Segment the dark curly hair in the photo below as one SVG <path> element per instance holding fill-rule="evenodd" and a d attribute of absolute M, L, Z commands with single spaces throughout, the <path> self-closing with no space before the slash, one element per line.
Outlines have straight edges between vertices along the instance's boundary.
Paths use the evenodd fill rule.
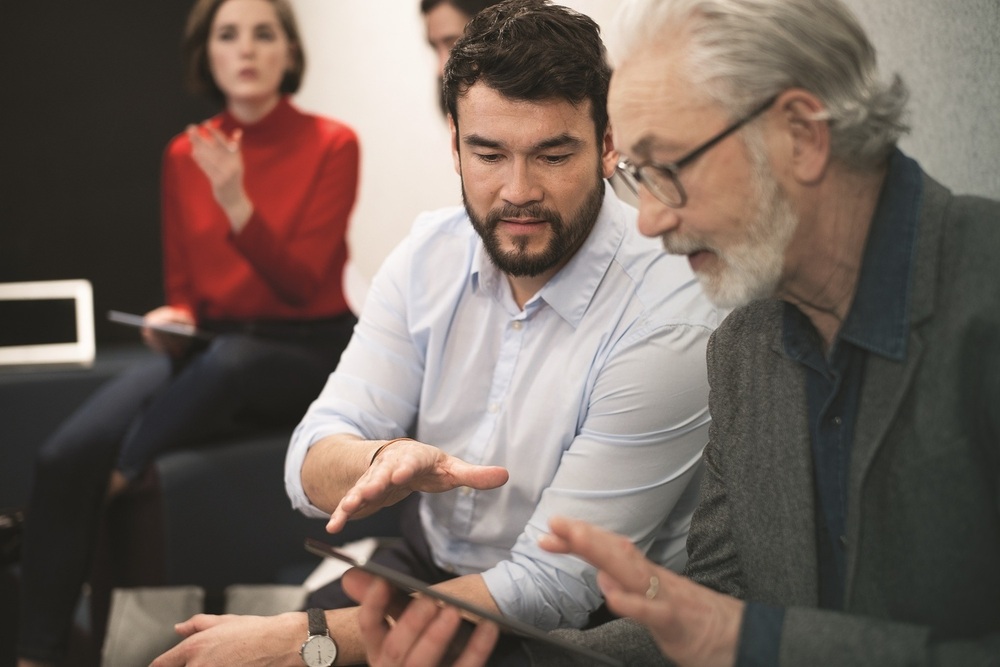
<path fill-rule="evenodd" d="M 427 14 L 441 4 L 447 4 L 452 6 L 470 18 L 476 16 L 480 11 L 498 3 L 501 0 L 421 0 L 420 7 L 421 14 Z"/>
<path fill-rule="evenodd" d="M 446 107 L 458 127 L 457 100 L 479 81 L 507 98 L 526 101 L 565 100 L 575 105 L 589 99 L 599 145 L 608 126 L 607 97 L 611 71 L 600 35 L 600 28 L 591 18 L 565 7 L 551 4 L 546 0 L 507 0 L 478 13 L 466 27 L 465 34 L 454 46 L 445 69 L 443 85 Z"/>

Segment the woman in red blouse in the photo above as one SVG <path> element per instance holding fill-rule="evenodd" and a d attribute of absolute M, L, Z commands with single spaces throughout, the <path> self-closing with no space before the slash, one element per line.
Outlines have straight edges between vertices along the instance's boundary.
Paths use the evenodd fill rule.
<path fill-rule="evenodd" d="M 195 88 L 224 104 L 223 112 L 174 138 L 163 155 L 162 220 L 166 304 L 146 314 L 147 323 L 190 324 L 217 334 L 207 343 L 143 328 L 144 342 L 162 354 L 106 384 L 41 447 L 25 524 L 18 666 L 55 664 L 66 654 L 71 620 L 94 548 L 99 518 L 106 499 L 124 489 L 165 449 L 191 444 L 236 422 L 294 425 L 318 394 L 349 339 L 355 320 L 347 307 L 341 279 L 347 257 L 347 225 L 358 187 L 359 151 L 355 133 L 343 123 L 299 112 L 286 97 L 299 89 L 305 60 L 289 0 L 198 0 L 189 18 L 182 48 L 189 78 Z"/>

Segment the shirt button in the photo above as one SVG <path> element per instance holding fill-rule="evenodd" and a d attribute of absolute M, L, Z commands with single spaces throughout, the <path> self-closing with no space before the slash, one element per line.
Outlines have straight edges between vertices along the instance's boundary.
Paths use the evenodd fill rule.
<path fill-rule="evenodd" d="M 496 414 L 499 410 L 499 406 L 497 403 L 493 403 L 488 406 L 488 412 Z"/>
<path fill-rule="evenodd" d="M 842 418 L 839 416 L 835 416 L 832 420 L 833 424 L 838 427 L 842 425 Z"/>
<path fill-rule="evenodd" d="M 471 488 L 467 486 L 464 486 L 460 488 L 460 490 L 461 495 L 468 496 L 473 492 Z"/>
<path fill-rule="evenodd" d="M 513 321 L 511 327 L 515 330 L 521 330 L 523 326 L 522 322 L 518 320 L 519 321 Z"/>
<path fill-rule="evenodd" d="M 848 541 L 846 535 L 841 535 L 838 540 L 839 543 L 841 547 L 846 549 Z"/>

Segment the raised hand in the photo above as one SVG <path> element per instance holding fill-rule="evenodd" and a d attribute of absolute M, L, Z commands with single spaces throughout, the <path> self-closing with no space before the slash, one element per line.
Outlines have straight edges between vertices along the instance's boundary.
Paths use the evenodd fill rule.
<path fill-rule="evenodd" d="M 556 517 L 550 521 L 551 534 L 542 537 L 539 542 L 544 549 L 557 553 L 573 553 L 599 569 L 598 583 L 605 596 L 608 607 L 618 615 L 633 618 L 648 628 L 661 651 L 681 667 L 731 667 L 735 662 L 737 643 L 745 604 L 741 601 L 719 593 L 663 568 L 646 559 L 630 540 L 582 521 Z"/>
<path fill-rule="evenodd" d="M 229 219 L 235 232 L 239 232 L 252 213 L 253 207 L 249 197 L 245 191 L 243 182 L 244 168 L 241 150 L 242 130 L 238 129 L 229 137 L 215 127 L 206 123 L 199 126 L 189 126 L 186 131 L 192 147 L 192 157 L 210 182 L 214 197 Z"/>

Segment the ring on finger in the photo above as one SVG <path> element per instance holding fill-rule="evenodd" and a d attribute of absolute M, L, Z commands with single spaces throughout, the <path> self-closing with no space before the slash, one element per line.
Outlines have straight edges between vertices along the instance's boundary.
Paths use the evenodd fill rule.
<path fill-rule="evenodd" d="M 653 600 L 656 596 L 658 592 L 659 588 L 659 580 L 657 576 L 653 575 L 649 579 L 649 586 L 645 592 L 645 597 L 649 600 Z"/>

